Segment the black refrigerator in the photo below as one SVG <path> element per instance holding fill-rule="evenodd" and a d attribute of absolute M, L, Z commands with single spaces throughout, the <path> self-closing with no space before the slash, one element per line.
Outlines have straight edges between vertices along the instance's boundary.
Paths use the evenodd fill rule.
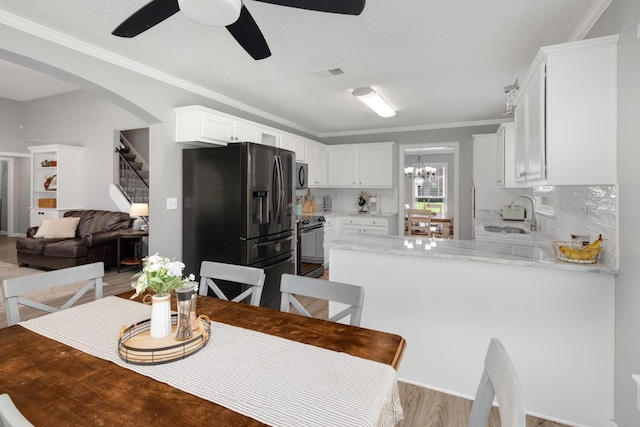
<path fill-rule="evenodd" d="M 264 268 L 266 278 L 260 305 L 269 308 L 280 309 L 280 278 L 283 273 L 295 274 L 295 231 L 293 210 L 294 202 L 294 179 L 295 154 L 291 151 L 248 142 L 240 142 L 221 147 L 187 149 L 183 150 L 183 261 L 185 265 L 185 274 L 194 273 L 198 278 L 201 261 L 206 260 Z M 223 283 L 220 287 L 230 298 L 242 292 L 241 287 Z"/>

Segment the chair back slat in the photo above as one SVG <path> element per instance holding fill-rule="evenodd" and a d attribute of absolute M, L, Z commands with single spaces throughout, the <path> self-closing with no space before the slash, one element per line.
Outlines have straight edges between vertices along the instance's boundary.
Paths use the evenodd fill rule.
<path fill-rule="evenodd" d="M 283 274 L 281 280 L 281 311 L 288 312 L 291 304 L 303 315 L 311 317 L 309 313 L 302 305 L 295 296 L 299 295 L 326 300 L 349 305 L 350 306 L 328 319 L 335 322 L 349 316 L 351 325 L 360 326 L 364 301 L 364 289 L 359 286 L 337 282 L 287 274 Z"/>
<path fill-rule="evenodd" d="M 0 427 L 34 427 L 22 414 L 12 401 L 9 395 L 5 394 L 0 394 Z"/>
<path fill-rule="evenodd" d="M 526 421 L 524 399 L 519 379 L 514 366 L 502 343 L 497 338 L 492 338 L 485 358 L 484 369 L 474 401 L 467 427 L 486 427 L 491 410 L 494 398 L 497 398 L 499 408 L 502 427 L 525 427 Z"/>
<path fill-rule="evenodd" d="M 259 306 L 266 277 L 263 269 L 253 267 L 209 261 L 202 261 L 200 272 L 201 279 L 199 293 L 202 295 L 207 295 L 210 288 L 218 298 L 229 301 L 229 299 L 215 282 L 215 280 L 222 280 L 249 286 L 244 290 L 237 296 L 230 301 L 235 302 L 240 302 L 250 297 L 249 305 Z"/>
<path fill-rule="evenodd" d="M 103 286 L 104 266 L 103 262 L 89 264 L 31 275 L 2 280 L 2 289 L 8 325 L 12 325 L 20 322 L 19 304 L 50 313 L 69 308 L 75 304 L 86 292 L 93 288 L 94 292 L 94 299 L 99 299 L 103 297 Z M 56 288 L 62 286 L 86 281 L 87 282 L 81 289 L 77 291 L 59 308 L 30 299 L 24 295 L 39 291 Z"/>

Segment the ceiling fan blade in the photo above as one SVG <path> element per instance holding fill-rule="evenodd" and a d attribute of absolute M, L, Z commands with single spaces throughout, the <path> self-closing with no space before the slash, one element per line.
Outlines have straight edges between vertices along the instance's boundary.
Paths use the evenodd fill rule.
<path fill-rule="evenodd" d="M 366 0 L 255 0 L 258 1 L 279 5 L 316 11 L 354 15 L 359 15 L 364 9 Z"/>
<path fill-rule="evenodd" d="M 251 15 L 244 5 L 242 5 L 240 15 L 237 21 L 225 27 L 237 41 L 253 59 L 258 60 L 269 57 L 271 53 L 262 33 Z"/>
<path fill-rule="evenodd" d="M 119 25 L 112 33 L 117 36 L 131 38 L 136 36 L 163 21 L 176 13 L 180 10 L 177 0 L 153 0 L 147 4 L 133 14 Z"/>

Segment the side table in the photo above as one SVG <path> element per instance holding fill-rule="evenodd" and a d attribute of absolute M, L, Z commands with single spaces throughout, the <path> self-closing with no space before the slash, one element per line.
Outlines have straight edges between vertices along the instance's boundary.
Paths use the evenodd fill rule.
<path fill-rule="evenodd" d="M 117 238 L 117 271 L 119 274 L 121 265 L 132 266 L 138 266 L 139 269 L 142 269 L 142 256 L 139 250 L 141 251 L 142 241 L 143 238 L 148 236 L 148 231 L 129 230 L 118 233 Z M 134 257 L 132 258 L 121 259 L 121 248 L 122 240 L 134 240 Z"/>

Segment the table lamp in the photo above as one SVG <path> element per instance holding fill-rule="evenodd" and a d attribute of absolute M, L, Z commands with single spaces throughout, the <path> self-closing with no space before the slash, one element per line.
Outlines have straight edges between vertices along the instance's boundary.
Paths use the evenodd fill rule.
<path fill-rule="evenodd" d="M 133 224 L 133 230 L 142 230 L 142 227 L 146 222 L 143 217 L 148 216 L 149 212 L 147 203 L 131 203 L 130 216 L 135 217 L 136 219 Z"/>

